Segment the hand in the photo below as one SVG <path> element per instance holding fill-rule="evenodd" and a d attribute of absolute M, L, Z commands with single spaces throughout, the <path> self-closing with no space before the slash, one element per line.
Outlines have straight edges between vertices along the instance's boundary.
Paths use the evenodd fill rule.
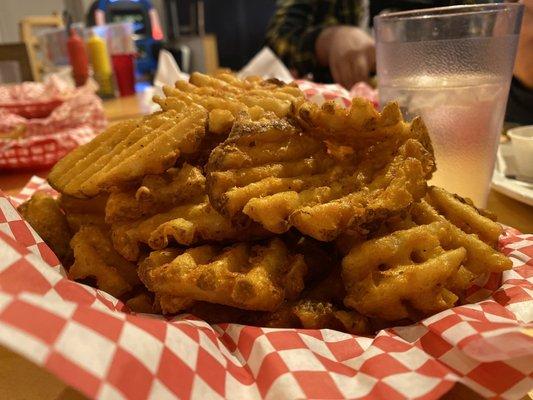
<path fill-rule="evenodd" d="M 374 70 L 375 64 L 375 47 L 373 38 L 363 30 L 359 28 L 351 26 L 335 26 L 324 29 L 316 40 L 316 51 L 319 62 L 323 65 L 328 65 L 332 74 L 334 81 L 349 89 L 357 82 L 367 80 L 370 74 Z"/>

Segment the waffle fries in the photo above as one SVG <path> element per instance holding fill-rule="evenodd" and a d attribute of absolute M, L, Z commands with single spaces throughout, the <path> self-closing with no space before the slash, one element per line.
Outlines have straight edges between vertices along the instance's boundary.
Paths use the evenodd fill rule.
<path fill-rule="evenodd" d="M 141 119 L 119 123 L 64 158 L 50 174 L 50 183 L 62 194 L 58 201 L 37 195 L 20 210 L 62 259 L 72 279 L 91 284 L 121 299 L 132 311 L 170 314 L 188 312 L 213 323 L 226 322 L 281 327 L 341 330 L 356 334 L 370 334 L 374 329 L 414 320 L 467 301 L 465 292 L 478 276 L 511 268 L 511 262 L 496 250 L 501 227 L 469 201 L 426 184 L 435 169 L 432 145 L 422 120 L 404 121 L 396 104 L 387 105 L 380 114 L 367 100 L 355 99 L 347 110 L 329 102 L 319 107 L 306 101 L 296 85 L 255 78 L 239 79 L 225 72 L 210 76 L 194 73 L 188 82 L 177 82 L 175 88 L 164 87 L 165 98 L 156 98 L 163 111 Z"/>
<path fill-rule="evenodd" d="M 139 267 L 139 276 L 148 289 L 160 294 L 180 297 L 186 299 L 207 301 L 252 310 L 272 311 L 277 309 L 284 299 L 294 299 L 303 288 L 303 278 L 306 272 L 306 266 L 301 255 L 291 254 L 280 239 L 273 239 L 264 245 L 252 245 L 241 243 L 223 249 L 207 245 L 189 249 L 183 252 L 177 250 L 152 253 Z"/>
<path fill-rule="evenodd" d="M 75 260 L 69 270 L 69 278 L 76 280 L 82 280 L 88 278 L 94 278 L 98 287 L 116 297 L 120 297 L 132 290 L 140 282 L 136 272 L 136 266 L 122 258 L 114 249 L 108 235 L 100 227 L 88 225 L 81 228 L 72 239 L 71 246 L 74 252 L 74 256 Z"/>
<path fill-rule="evenodd" d="M 196 151 L 205 132 L 207 113 L 201 106 L 190 106 L 179 113 L 172 110 L 146 117 L 140 121 L 132 121 L 120 123 L 110 128 L 88 144 L 79 147 L 59 162 L 49 174 L 49 182 L 57 191 L 76 197 L 92 197 L 113 186 L 120 186 L 139 179 L 148 174 L 157 174 L 163 172 L 174 164 L 180 155 Z"/>
<path fill-rule="evenodd" d="M 332 155 L 325 142 L 311 138 L 286 121 L 272 117 L 253 121 L 246 119 L 236 123 L 229 138 L 212 152 L 207 168 L 208 191 L 210 200 L 216 209 L 232 219 L 244 214 L 274 233 L 283 233 L 293 226 L 303 233 L 323 241 L 332 241 L 343 231 L 364 229 L 365 225 L 384 219 L 404 209 L 424 195 L 427 178 L 433 169 L 433 157 L 419 142 L 412 138 L 408 139 L 392 153 L 377 143 L 373 151 L 364 156 L 349 154 L 341 158 Z M 381 151 L 380 158 L 372 157 L 378 147 Z"/>
<path fill-rule="evenodd" d="M 37 232 L 57 256 L 60 261 L 67 264 L 71 262 L 72 258 L 72 251 L 69 245 L 72 235 L 65 217 L 61 211 L 57 201 L 43 193 L 36 192 L 30 200 L 22 204 L 18 209 L 20 213 L 26 220 Z"/>
<path fill-rule="evenodd" d="M 509 259 L 482 241 L 478 235 L 465 232 L 448 220 L 426 201 L 422 200 L 413 206 L 407 224 L 413 226 L 407 229 L 397 230 L 385 236 L 356 245 L 343 260 L 343 279 L 348 293 L 344 303 L 365 315 L 391 320 L 406 318 L 416 319 L 452 307 L 475 278 L 486 272 L 499 272 L 509 269 L 512 265 Z M 469 217 L 460 221 L 471 230 L 473 225 L 481 232 L 490 232 L 496 228 L 494 222 L 477 214 L 475 208 L 468 205 L 439 188 L 431 187 L 426 198 L 430 201 L 437 197 L 443 214 L 452 216 L 452 220 L 456 220 L 456 209 Z M 468 224 L 468 220 L 475 220 L 476 224 Z"/>

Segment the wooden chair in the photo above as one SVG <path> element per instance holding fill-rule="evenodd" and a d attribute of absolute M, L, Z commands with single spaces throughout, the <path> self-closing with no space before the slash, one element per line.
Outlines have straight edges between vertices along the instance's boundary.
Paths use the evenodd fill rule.
<path fill-rule="evenodd" d="M 63 27 L 63 20 L 61 16 L 54 14 L 55 15 L 41 16 L 30 16 L 24 17 L 19 23 L 21 41 L 25 43 L 28 50 L 33 80 L 40 81 L 42 74 L 42 62 L 39 58 L 39 42 L 36 34 L 36 30 L 45 28 L 56 27 Z"/>
<path fill-rule="evenodd" d="M 13 61 L 17 63 L 19 71 L 19 75 L 22 81 L 29 81 L 33 80 L 33 76 L 27 47 L 25 43 L 12 43 L 8 44 L 0 44 L 0 62 L 6 62 Z"/>

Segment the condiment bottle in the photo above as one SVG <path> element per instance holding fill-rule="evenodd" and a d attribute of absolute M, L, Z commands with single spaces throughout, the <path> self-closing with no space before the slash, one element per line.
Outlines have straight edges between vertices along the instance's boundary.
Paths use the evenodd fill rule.
<path fill-rule="evenodd" d="M 72 67 L 72 74 L 77 87 L 85 84 L 88 78 L 89 73 L 88 68 L 88 58 L 84 42 L 74 29 L 70 28 L 70 36 L 67 42 L 67 49 L 70 63 Z"/>
<path fill-rule="evenodd" d="M 88 41 L 87 46 L 91 63 L 93 68 L 94 78 L 99 83 L 99 94 L 103 97 L 114 97 L 114 91 L 112 77 L 112 70 L 105 40 L 100 37 L 92 30 L 91 36 Z"/>

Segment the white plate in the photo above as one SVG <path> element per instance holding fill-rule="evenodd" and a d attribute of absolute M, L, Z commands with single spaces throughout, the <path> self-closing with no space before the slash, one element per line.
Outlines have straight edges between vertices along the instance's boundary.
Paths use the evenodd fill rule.
<path fill-rule="evenodd" d="M 504 174 L 506 167 L 506 158 L 510 157 L 511 147 L 509 144 L 500 144 L 498 151 L 496 165 L 492 180 L 492 188 L 497 191 L 507 196 L 524 203 L 533 206 L 533 184 L 515 179 L 507 178 Z"/>

